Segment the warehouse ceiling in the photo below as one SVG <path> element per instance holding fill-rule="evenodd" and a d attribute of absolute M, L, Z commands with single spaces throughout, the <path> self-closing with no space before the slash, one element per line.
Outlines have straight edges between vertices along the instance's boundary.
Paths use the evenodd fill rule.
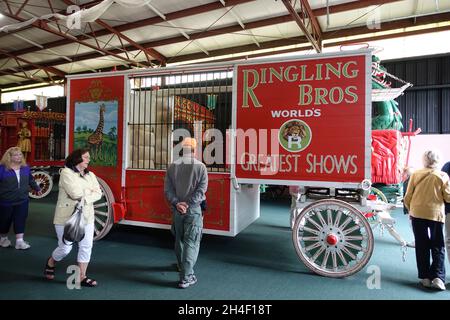
<path fill-rule="evenodd" d="M 91 1 L 60 0 L 0 0 L 0 90 L 23 85 L 60 82 L 68 74 L 117 70 L 148 67 L 156 68 L 183 63 L 193 63 L 242 59 L 278 53 L 293 52 L 308 54 L 320 52 L 327 47 L 426 33 L 450 30 L 450 0 L 362 0 L 358 1 L 316 0 L 117 0 Z"/>

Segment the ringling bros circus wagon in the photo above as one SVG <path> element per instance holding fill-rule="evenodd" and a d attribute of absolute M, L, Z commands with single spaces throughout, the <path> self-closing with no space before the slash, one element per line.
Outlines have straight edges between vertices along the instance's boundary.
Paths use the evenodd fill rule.
<path fill-rule="evenodd" d="M 36 182 L 40 185 L 42 192 L 38 194 L 34 191 L 30 191 L 30 197 L 35 198 L 41 198 L 47 196 L 53 188 L 53 176 L 58 174 L 59 167 L 63 166 L 65 156 L 66 114 L 61 112 L 52 112 L 49 107 L 44 111 L 32 111 L 30 107 L 15 107 L 15 111 L 4 111 L 0 112 L 0 154 L 3 155 L 7 149 L 13 146 L 19 146 L 24 154 L 27 162 L 32 168 L 32 173 Z M 16 103 L 23 103 L 23 101 L 16 101 Z"/>
<path fill-rule="evenodd" d="M 104 196 L 96 205 L 96 240 L 105 236 L 114 223 L 169 229 L 171 214 L 163 193 L 165 170 L 180 152 L 180 141 L 184 135 L 193 135 L 198 139 L 197 157 L 204 161 L 209 170 L 209 184 L 207 194 L 207 210 L 204 216 L 205 233 L 230 236 L 236 235 L 259 217 L 259 184 L 300 186 L 297 215 L 293 229 L 293 240 L 298 256 L 313 271 L 326 276 L 339 277 L 351 275 L 366 265 L 373 251 L 373 237 L 366 213 L 381 211 L 379 202 L 367 199 L 371 185 L 371 55 L 369 50 L 331 54 L 304 56 L 294 59 L 261 60 L 254 62 L 203 65 L 70 76 L 68 80 L 67 129 L 67 153 L 78 147 L 91 147 L 91 167 L 99 178 Z"/>

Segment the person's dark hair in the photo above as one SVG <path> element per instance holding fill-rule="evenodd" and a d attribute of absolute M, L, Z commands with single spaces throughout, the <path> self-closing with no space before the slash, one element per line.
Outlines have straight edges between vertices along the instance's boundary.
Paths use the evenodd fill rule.
<path fill-rule="evenodd" d="M 82 149 L 77 149 L 75 150 L 71 153 L 69 155 L 65 160 L 65 166 L 69 168 L 74 169 L 79 163 L 83 162 L 82 155 L 90 151 L 89 150 L 88 148 L 80 148 Z"/>

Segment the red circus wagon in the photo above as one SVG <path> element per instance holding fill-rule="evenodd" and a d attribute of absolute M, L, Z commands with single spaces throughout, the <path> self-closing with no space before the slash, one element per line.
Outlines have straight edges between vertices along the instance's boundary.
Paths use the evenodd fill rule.
<path fill-rule="evenodd" d="M 171 221 L 171 213 L 163 194 L 165 170 L 181 150 L 179 143 L 184 136 L 191 135 L 198 139 L 197 157 L 206 164 L 209 172 L 209 184 L 207 194 L 207 210 L 204 216 L 204 233 L 235 236 L 259 217 L 260 184 L 299 186 L 300 190 L 296 204 L 293 228 L 293 242 L 299 257 L 313 272 L 332 277 L 343 277 L 357 272 L 367 264 L 373 251 L 373 235 L 366 214 L 384 211 L 386 207 L 369 197 L 371 183 L 371 51 L 356 51 L 336 54 L 325 54 L 283 59 L 138 70 L 68 76 L 66 154 L 78 147 L 89 147 L 91 151 L 91 167 L 98 177 L 104 196 L 96 205 L 95 240 L 104 237 L 115 223 L 169 229 Z"/>

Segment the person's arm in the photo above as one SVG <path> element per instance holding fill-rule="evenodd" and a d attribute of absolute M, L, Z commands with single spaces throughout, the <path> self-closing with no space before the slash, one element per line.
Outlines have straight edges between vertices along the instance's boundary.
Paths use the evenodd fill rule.
<path fill-rule="evenodd" d="M 406 193 L 404 197 L 404 205 L 408 210 L 409 212 L 410 208 L 410 204 L 415 187 L 415 183 L 413 183 L 413 176 L 411 176 L 409 180 L 407 189 Z"/>
<path fill-rule="evenodd" d="M 201 172 L 199 181 L 198 181 L 196 189 L 195 189 L 187 203 L 190 206 L 199 206 L 202 201 L 204 200 L 204 196 L 207 190 L 208 183 L 208 179 L 207 170 L 205 166 L 201 164 Z"/>
<path fill-rule="evenodd" d="M 165 196 L 169 203 L 175 207 L 179 201 L 176 195 L 175 187 L 174 186 L 170 177 L 170 176 L 172 165 L 168 168 L 168 169 L 165 176 L 164 187 L 164 192 Z"/>
<path fill-rule="evenodd" d="M 29 186 L 34 190 L 37 192 L 41 191 L 41 189 L 34 179 L 34 178 L 31 173 L 31 170 L 29 173 Z"/>
<path fill-rule="evenodd" d="M 83 190 L 76 179 L 75 175 L 68 171 L 69 169 L 63 169 L 60 176 L 60 187 L 62 187 L 71 199 L 75 200 L 79 200 L 83 195 L 84 197 L 84 192 Z"/>
<path fill-rule="evenodd" d="M 90 171 L 89 175 L 92 183 L 92 187 L 84 192 L 85 194 L 85 202 L 88 204 L 93 203 L 99 200 L 102 196 L 102 192 L 99 185 L 98 181 L 94 173 Z"/>

